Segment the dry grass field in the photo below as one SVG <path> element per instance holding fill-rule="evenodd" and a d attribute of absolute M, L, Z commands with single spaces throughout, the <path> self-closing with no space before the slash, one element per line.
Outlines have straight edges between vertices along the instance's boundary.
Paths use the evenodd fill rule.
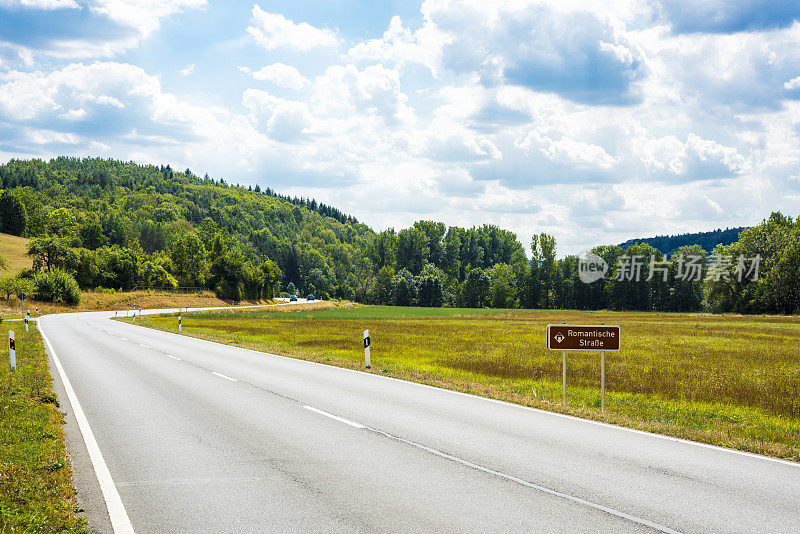
<path fill-rule="evenodd" d="M 292 356 L 354 368 L 363 368 L 362 330 L 369 329 L 372 341 L 372 371 L 528 405 L 701 441 L 800 460 L 800 317 L 555 311 L 423 309 L 368 306 L 315 311 L 207 313 L 183 315 L 183 333 Z M 618 324 L 622 330 L 622 351 L 606 354 L 607 386 L 606 413 L 600 413 L 599 353 L 568 353 L 568 407 L 561 407 L 561 353 L 545 350 L 545 325 L 563 322 L 574 324 Z M 152 317 L 141 322 L 159 328 L 174 329 L 175 317 Z"/>
<path fill-rule="evenodd" d="M 25 300 L 25 310 L 30 311 L 32 317 L 38 316 L 34 310 L 39 309 L 38 315 L 53 313 L 106 310 L 124 310 L 131 309 L 134 304 L 139 308 L 146 309 L 192 307 L 232 306 L 232 302 L 219 299 L 212 291 L 205 291 L 201 293 L 187 294 L 153 291 L 117 292 L 97 292 L 90 291 L 81 293 L 81 302 L 78 306 L 56 303 L 48 303 L 31 300 Z M 20 301 L 14 297 L 8 300 L 3 299 L 3 294 L 0 298 L 0 315 L 9 318 L 19 317 L 21 313 Z M 251 304 L 260 304 L 267 301 L 242 301 L 236 304 L 246 305 Z"/>
<path fill-rule="evenodd" d="M 23 237 L 18 237 L 0 233 L 0 256 L 4 257 L 9 263 L 7 270 L 0 272 L 0 275 L 13 274 L 23 269 L 30 269 L 32 266 L 32 258 L 26 254 L 27 250 L 28 239 Z"/>

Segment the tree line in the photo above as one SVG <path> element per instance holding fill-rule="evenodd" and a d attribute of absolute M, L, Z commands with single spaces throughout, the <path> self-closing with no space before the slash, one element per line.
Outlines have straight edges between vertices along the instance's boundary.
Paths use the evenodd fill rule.
<path fill-rule="evenodd" d="M 439 222 L 422 220 L 405 229 L 375 232 L 351 216 L 313 200 L 284 197 L 267 188 L 241 186 L 164 167 L 93 158 L 80 159 L 63 157 L 50 160 L 13 160 L 0 167 L 0 232 L 31 237 L 29 252 L 34 261 L 32 270 L 2 281 L 3 289 L 16 280 L 20 285 L 42 272 L 72 277 L 80 288 L 187 287 L 210 288 L 225 300 L 260 299 L 297 291 L 323 298 L 337 298 L 390 305 L 686 311 L 724 311 L 749 313 L 798 312 L 800 249 L 800 223 L 777 212 L 756 227 L 742 230 L 737 241 L 716 247 L 710 254 L 699 245 L 683 246 L 668 257 L 644 242 L 627 247 L 602 245 L 592 250 L 609 268 L 603 277 L 588 284 L 581 280 L 580 259 L 574 255 L 558 258 L 556 238 L 543 232 L 533 237 L 528 254 L 514 233 L 489 224 L 471 228 L 449 227 Z M 760 270 L 756 280 L 737 280 L 735 263 L 721 269 L 715 262 L 721 257 L 736 258 L 759 256 Z M 687 256 L 704 270 L 713 269 L 715 277 L 687 278 L 680 275 Z M 642 275 L 634 279 L 621 272 L 630 257 L 641 258 Z M 650 265 L 659 264 L 658 276 L 647 276 Z"/>

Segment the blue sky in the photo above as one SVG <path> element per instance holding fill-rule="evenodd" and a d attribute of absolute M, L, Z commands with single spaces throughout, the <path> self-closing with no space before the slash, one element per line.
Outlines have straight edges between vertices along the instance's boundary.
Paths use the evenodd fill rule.
<path fill-rule="evenodd" d="M 311 196 L 337 206 L 378 229 L 407 226 L 422 217 L 465 226 L 493 223 L 517 232 L 523 243 L 542 230 L 557 236 L 561 254 L 635 237 L 753 224 L 776 209 L 797 216 L 800 206 L 800 6 L 796 2 L 647 0 L 580 1 L 576 0 L 444 0 L 369 2 L 350 0 L 237 3 L 199 0 L 0 0 L 0 160 L 61 155 L 96 156 L 183 167 L 233 182 L 270 186 L 283 193 Z"/>

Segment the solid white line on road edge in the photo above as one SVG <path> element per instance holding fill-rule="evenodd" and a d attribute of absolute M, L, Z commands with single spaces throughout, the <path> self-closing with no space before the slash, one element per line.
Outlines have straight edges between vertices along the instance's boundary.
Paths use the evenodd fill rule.
<path fill-rule="evenodd" d="M 366 428 L 365 425 L 337 416 L 311 406 L 305 405 L 304 404 L 303 408 L 338 421 L 356 428 L 362 429 Z"/>
<path fill-rule="evenodd" d="M 213 371 L 211 373 L 219 377 L 226 379 L 230 381 L 238 382 L 238 380 L 234 378 L 224 375 L 224 374 Z"/>
<path fill-rule="evenodd" d="M 476 470 L 508 480 L 529 488 L 585 506 L 598 510 L 635 523 L 669 534 L 681 534 L 680 532 L 663 525 L 646 520 L 587 500 L 538 485 L 512 475 L 507 474 L 479 465 L 449 454 L 403 438 L 369 427 L 364 427 L 368 430 L 397 441 L 420 449 L 432 454 Z"/>
<path fill-rule="evenodd" d="M 165 354 L 166 356 L 175 360 L 182 361 L 181 358 L 176 357 L 170 354 Z"/>
<path fill-rule="evenodd" d="M 53 359 L 71 405 L 93 466 L 107 507 L 113 530 L 115 534 L 134 534 L 134 530 L 108 468 L 73 388 L 49 340 L 42 329 L 39 329 L 42 337 Z"/>

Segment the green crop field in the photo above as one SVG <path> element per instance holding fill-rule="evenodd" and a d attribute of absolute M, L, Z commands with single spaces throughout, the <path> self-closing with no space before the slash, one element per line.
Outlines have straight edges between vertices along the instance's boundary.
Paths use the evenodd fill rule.
<path fill-rule="evenodd" d="M 735 448 L 800 460 L 800 317 L 604 312 L 438 309 L 366 306 L 333 310 L 285 312 L 217 312 L 183 316 L 183 333 L 263 350 L 353 368 L 363 368 L 363 330 L 370 330 L 373 372 L 469 392 L 523 404 Z M 600 413 L 600 353 L 568 352 L 568 407 L 561 407 L 561 353 L 546 351 L 545 328 L 548 323 L 615 324 L 622 328 L 622 351 L 606 354 L 607 377 L 606 413 Z M 140 323 L 174 331 L 176 317 L 143 317 Z"/>

